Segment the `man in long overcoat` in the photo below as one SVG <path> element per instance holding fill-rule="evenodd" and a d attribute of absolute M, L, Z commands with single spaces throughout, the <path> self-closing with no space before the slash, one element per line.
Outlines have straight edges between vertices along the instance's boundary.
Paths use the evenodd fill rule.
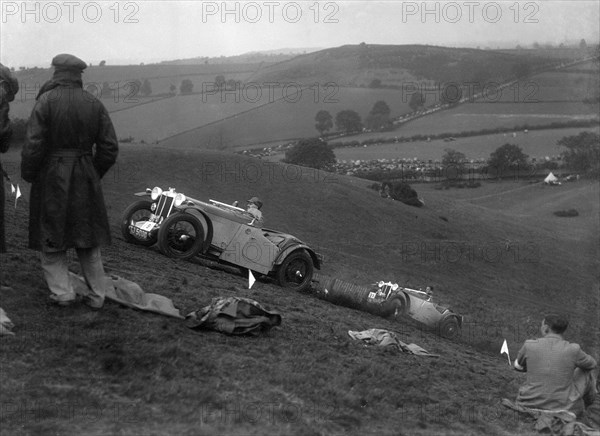
<path fill-rule="evenodd" d="M 12 131 L 8 115 L 9 111 L 9 102 L 13 101 L 15 96 L 19 89 L 18 82 L 11 73 L 4 65 L 0 64 L 0 153 L 5 153 L 9 147 L 9 142 L 12 135 Z M 6 252 L 5 239 L 4 216 L 4 205 L 5 201 L 4 186 L 4 173 L 0 161 L 0 253 Z"/>
<path fill-rule="evenodd" d="M 60 54 L 51 61 L 55 69 L 52 79 L 42 86 L 28 122 L 26 140 L 22 153 L 21 174 L 23 179 L 31 183 L 29 230 L 29 248 L 41 251 L 42 268 L 53 300 L 63 306 L 75 301 L 76 297 L 68 276 L 67 249 L 75 248 L 86 280 L 90 289 L 90 294 L 84 297 L 84 302 L 94 309 L 102 307 L 107 286 L 113 286 L 105 276 L 99 248 L 111 243 L 109 225 L 100 180 L 115 162 L 118 154 L 118 143 L 115 132 L 107 111 L 100 101 L 82 88 L 82 73 L 86 66 L 85 62 L 72 55 Z"/>

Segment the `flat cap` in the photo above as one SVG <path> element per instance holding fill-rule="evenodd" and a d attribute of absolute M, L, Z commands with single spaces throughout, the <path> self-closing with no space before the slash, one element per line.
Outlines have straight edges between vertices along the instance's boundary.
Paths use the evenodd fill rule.
<path fill-rule="evenodd" d="M 54 57 L 51 64 L 55 67 L 61 69 L 66 69 L 83 70 L 88 66 L 85 62 L 77 57 L 70 54 L 59 54 Z"/>

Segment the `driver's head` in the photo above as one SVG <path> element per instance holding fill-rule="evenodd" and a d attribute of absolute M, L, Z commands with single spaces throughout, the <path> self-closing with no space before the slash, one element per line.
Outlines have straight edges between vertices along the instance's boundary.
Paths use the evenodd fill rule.
<path fill-rule="evenodd" d="M 255 205 L 259 210 L 261 209 L 263 204 L 261 200 L 257 197 L 253 197 L 246 202 L 248 202 L 248 206 L 253 205 Z"/>

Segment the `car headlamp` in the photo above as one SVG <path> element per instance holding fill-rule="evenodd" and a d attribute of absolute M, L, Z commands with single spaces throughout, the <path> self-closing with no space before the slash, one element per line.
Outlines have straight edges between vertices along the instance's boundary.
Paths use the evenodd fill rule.
<path fill-rule="evenodd" d="M 154 200 L 158 199 L 159 197 L 162 193 L 163 192 L 161 188 L 157 187 L 154 187 L 152 190 L 151 195 L 151 199 Z"/>
<path fill-rule="evenodd" d="M 181 206 L 186 199 L 185 195 L 181 193 L 177 193 L 179 194 L 176 194 L 174 202 L 176 207 Z"/>

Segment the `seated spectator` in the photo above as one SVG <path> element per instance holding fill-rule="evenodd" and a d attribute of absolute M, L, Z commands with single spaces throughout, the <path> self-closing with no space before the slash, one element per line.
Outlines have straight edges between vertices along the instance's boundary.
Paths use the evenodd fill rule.
<path fill-rule="evenodd" d="M 579 345 L 564 340 L 562 336 L 568 326 L 568 321 L 563 315 L 549 314 L 543 320 L 540 329 L 542 337 L 538 339 L 526 341 L 520 350 L 514 363 L 515 370 L 527 372 L 527 380 L 520 388 L 516 401 L 517 405 L 532 409 L 557 410 L 567 410 L 579 415 L 592 403 L 596 393 L 596 360 L 591 356 L 582 351 Z"/>

